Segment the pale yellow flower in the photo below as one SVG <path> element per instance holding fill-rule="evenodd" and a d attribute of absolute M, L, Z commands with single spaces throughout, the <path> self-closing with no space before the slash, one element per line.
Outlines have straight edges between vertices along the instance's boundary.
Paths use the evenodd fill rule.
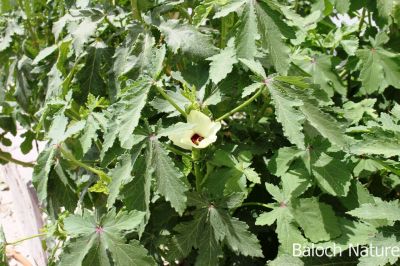
<path fill-rule="evenodd" d="M 187 124 L 192 125 L 191 129 L 184 130 L 181 132 L 172 134 L 168 136 L 171 141 L 176 145 L 184 149 L 192 150 L 190 149 L 195 148 L 201 149 L 206 147 L 213 143 L 217 140 L 217 133 L 221 127 L 221 123 L 212 121 L 208 116 L 199 111 L 192 110 L 189 114 L 187 118 Z"/>

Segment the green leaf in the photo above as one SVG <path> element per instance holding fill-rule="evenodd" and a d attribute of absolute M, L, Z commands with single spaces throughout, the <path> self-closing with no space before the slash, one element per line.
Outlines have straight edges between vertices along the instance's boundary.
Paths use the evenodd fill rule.
<path fill-rule="evenodd" d="M 200 4 L 202 5 L 198 5 L 194 10 L 194 13 L 192 21 L 193 25 L 194 25 L 197 27 L 205 23 L 206 20 L 210 13 L 213 9 L 213 5 L 211 4 Z"/>
<path fill-rule="evenodd" d="M 241 23 L 236 38 L 236 46 L 237 54 L 238 58 L 242 58 L 252 60 L 255 56 L 257 52 L 256 40 L 258 35 L 257 28 L 257 19 L 254 6 L 252 3 L 246 5 L 242 14 Z M 236 2 L 239 6 L 243 5 L 246 1 Z M 236 5 L 233 6 L 236 7 Z"/>
<path fill-rule="evenodd" d="M 303 152 L 303 151 L 293 147 L 283 147 L 278 150 L 273 157 L 268 163 L 268 168 L 271 172 L 277 176 L 281 176 L 288 171 L 290 165 L 293 161 L 295 159 L 300 156 Z"/>
<path fill-rule="evenodd" d="M 248 231 L 248 225 L 245 223 L 234 218 L 233 217 L 230 221 L 229 233 L 226 234 L 226 240 L 228 245 L 233 251 L 241 253 L 242 255 L 254 257 L 263 257 L 261 247 L 258 240 L 256 236 Z"/>
<path fill-rule="evenodd" d="M 264 49 L 268 50 L 269 54 L 270 55 L 274 66 L 277 72 L 281 74 L 286 74 L 289 68 L 290 64 L 290 59 L 289 54 L 290 50 L 288 46 L 284 42 L 282 33 L 284 21 L 283 23 L 282 20 L 277 20 L 280 16 L 279 12 L 270 7 L 266 2 L 259 1 L 255 6 L 256 15 L 257 19 L 259 32 L 261 40 L 261 44 Z M 249 1 L 249 5 L 252 5 L 253 1 Z"/>
<path fill-rule="evenodd" d="M 72 215 L 64 219 L 64 229 L 72 238 L 68 243 L 66 250 L 61 254 L 60 265 L 82 265 L 82 263 L 90 263 L 94 262 L 99 265 L 111 265 L 110 259 L 106 252 L 110 252 L 113 260 L 120 265 L 140 265 L 141 262 L 146 262 L 150 265 L 155 265 L 155 263 L 151 258 L 147 256 L 145 249 L 136 242 L 129 244 L 125 244 L 125 240 L 122 235 L 123 232 L 134 230 L 140 224 L 144 217 L 144 213 L 136 211 L 127 212 L 121 211 L 116 215 L 114 208 L 101 217 L 90 215 L 86 209 L 84 216 Z M 137 264 L 123 264 L 128 262 Z"/>
<path fill-rule="evenodd" d="M 284 134 L 289 140 L 291 142 L 301 149 L 304 149 L 305 146 L 304 141 L 304 137 L 302 124 L 305 118 L 303 114 L 295 108 L 297 108 L 303 105 L 302 101 L 294 99 L 287 95 L 278 88 L 273 85 L 268 87 L 272 97 L 274 104 L 276 117 L 278 122 L 282 124 Z"/>
<path fill-rule="evenodd" d="M 383 136 L 379 136 L 373 135 L 375 136 L 366 136 L 363 141 L 359 141 L 350 146 L 350 152 L 358 155 L 371 154 L 382 155 L 388 157 L 396 156 L 399 154 L 400 146 L 400 142 L 394 138 L 387 137 Z"/>
<path fill-rule="evenodd" d="M 15 35 L 20 35 L 24 34 L 24 29 L 18 24 L 16 20 L 10 20 L 12 19 L 8 20 L 7 26 L 5 30 L 2 33 L 4 32 L 4 34 L 0 40 L 0 52 L 4 51 L 5 50 L 9 47 L 12 42 L 12 37 Z"/>
<path fill-rule="evenodd" d="M 177 20 L 170 20 L 161 23 L 159 27 L 160 31 L 165 35 L 165 40 L 168 46 L 175 54 L 179 51 L 187 55 L 192 56 L 196 58 L 207 58 L 212 56 L 216 54 L 218 50 L 212 43 L 210 38 L 206 35 L 201 33 L 194 27 L 190 25 L 184 25 L 180 24 Z"/>
<path fill-rule="evenodd" d="M 56 153 L 56 150 L 54 146 L 51 146 L 46 149 L 40 153 L 33 171 L 32 181 L 36 189 L 39 201 L 42 202 L 47 198 L 47 187 L 49 174 L 52 166 L 53 166 Z"/>
<path fill-rule="evenodd" d="M 286 199 L 291 199 L 296 198 L 303 194 L 312 184 L 312 180 L 308 172 L 305 168 L 300 167 L 296 167 L 296 168 L 287 172 L 281 176 L 282 184 L 282 188 L 285 200 Z"/>
<path fill-rule="evenodd" d="M 367 252 L 364 256 L 360 257 L 359 261 L 358 266 L 365 266 L 374 265 L 378 266 L 393 265 L 397 262 L 399 257 L 396 255 L 397 253 L 394 248 L 399 246 L 400 242 L 397 240 L 395 235 L 384 236 L 380 233 L 374 237 L 370 239 L 370 244 L 375 252 Z M 386 249 L 389 252 L 385 252 Z"/>
<path fill-rule="evenodd" d="M 305 116 L 308 121 L 323 137 L 327 138 L 330 142 L 339 146 L 340 147 L 344 147 L 348 142 L 346 135 L 345 136 L 344 131 L 340 126 L 337 121 L 336 121 L 329 115 L 320 111 L 318 107 L 308 102 L 304 102 L 304 104 L 299 107 L 302 112 Z"/>
<path fill-rule="evenodd" d="M 179 223 L 174 229 L 178 234 L 174 236 L 171 240 L 171 251 L 168 256 L 174 260 L 185 258 L 189 254 L 193 247 L 198 248 L 201 237 L 204 231 L 203 228 L 206 221 L 206 214 L 202 214 L 198 216 L 195 215 L 193 221 Z"/>
<path fill-rule="evenodd" d="M 340 14 L 344 14 L 348 12 L 350 7 L 350 2 L 346 0 L 334 0 L 334 2 L 336 9 Z"/>
<path fill-rule="evenodd" d="M 297 257 L 295 257 L 285 254 L 281 255 L 280 254 L 277 258 L 272 261 L 268 263 L 268 266 L 284 266 L 282 265 L 291 266 L 303 266 L 305 265 L 301 259 Z"/>
<path fill-rule="evenodd" d="M 279 250 L 285 253 L 289 254 L 293 254 L 293 243 L 299 244 L 305 246 L 308 242 L 303 236 L 298 228 L 298 225 L 294 221 L 289 209 L 287 206 L 278 207 L 281 209 L 279 218 L 277 219 L 277 223 L 276 232 L 278 236 L 278 240 L 281 245 L 279 246 Z"/>
<path fill-rule="evenodd" d="M 266 225 L 271 226 L 274 222 L 280 218 L 282 214 L 281 213 L 283 210 L 283 208 L 281 208 L 277 207 L 268 212 L 264 212 L 258 217 L 257 218 L 255 224 L 258 225 Z"/>
<path fill-rule="evenodd" d="M 85 44 L 89 41 L 90 37 L 94 34 L 97 28 L 97 22 L 93 21 L 89 18 L 84 18 L 80 23 L 71 33 L 71 34 L 73 38 L 73 46 L 75 50 L 76 55 L 80 55 L 82 52 Z M 57 32 L 59 31 L 58 29 Z"/>
<path fill-rule="evenodd" d="M 364 49 L 357 51 L 356 55 L 360 58 L 361 64 L 360 81 L 361 79 L 366 94 L 371 94 L 377 92 L 381 92 L 390 85 L 400 89 L 400 56 L 396 54 L 383 49 L 379 47 L 369 49 Z"/>
<path fill-rule="evenodd" d="M 214 265 L 218 262 L 218 257 L 222 252 L 222 244 L 225 243 L 234 251 L 246 256 L 259 257 L 263 257 L 260 245 L 255 235 L 251 234 L 248 230 L 248 226 L 244 223 L 235 218 L 231 217 L 228 211 L 223 207 L 226 207 L 228 198 L 219 199 L 217 202 L 209 199 L 204 198 L 200 195 L 192 192 L 189 196 L 188 205 L 197 207 L 193 221 L 177 226 L 175 229 L 181 233 L 173 238 L 175 248 L 178 248 L 178 254 L 184 255 L 191 251 L 191 247 L 197 247 L 199 250 L 199 255 L 195 264 L 202 265 Z"/>
<path fill-rule="evenodd" d="M 56 63 L 52 67 L 47 75 L 49 80 L 48 81 L 46 95 L 46 100 L 50 100 L 59 96 L 66 92 L 63 87 L 64 80 L 62 76 L 67 75 L 67 71 L 65 67 L 68 57 L 68 53 L 70 52 L 71 41 L 69 40 L 65 41 L 58 45 L 58 55 Z"/>
<path fill-rule="evenodd" d="M 344 111 L 343 112 L 343 116 L 353 124 L 358 124 L 361 120 L 365 114 L 366 114 L 373 118 L 377 118 L 378 117 L 374 108 L 372 107 L 376 104 L 376 99 L 365 99 L 361 101 L 356 103 L 355 103 L 351 101 L 346 102 L 343 106 Z"/>
<path fill-rule="evenodd" d="M 154 174 L 157 184 L 157 192 L 164 196 L 166 200 L 170 202 L 172 206 L 181 216 L 186 208 L 186 202 L 187 198 L 185 193 L 188 189 L 184 182 L 182 180 L 184 176 L 175 166 L 172 160 L 168 155 L 167 151 L 162 147 L 160 142 L 149 140 L 148 148 L 153 150 L 153 158 L 151 167 L 155 168 L 154 169 Z"/>
<path fill-rule="evenodd" d="M 64 138 L 63 137 L 65 133 L 68 123 L 68 119 L 62 112 L 54 118 L 50 128 L 47 135 L 49 139 L 51 139 L 53 143 L 57 143 L 61 142 Z"/>
<path fill-rule="evenodd" d="M 398 4 L 398 2 L 394 0 L 377 0 L 376 3 L 377 8 L 380 16 L 386 19 L 388 19 L 392 13 L 395 3 Z"/>
<path fill-rule="evenodd" d="M 73 181 L 73 177 L 70 172 L 62 167 L 62 160 L 56 160 L 54 167 L 54 171 L 51 171 L 48 179 L 47 192 L 47 209 L 51 215 L 54 215 L 54 217 L 57 217 L 57 213 L 60 209 L 64 208 L 69 211 L 73 212 L 77 205 L 79 199 L 77 191 L 76 186 Z"/>
<path fill-rule="evenodd" d="M 122 243 L 115 243 L 108 247 L 113 255 L 114 260 L 116 265 L 121 266 L 139 266 L 146 265 L 153 266 L 157 265 L 153 258 L 148 255 L 148 251 L 136 241 L 132 240 L 128 244 Z"/>
<path fill-rule="evenodd" d="M 349 37 L 349 39 L 341 40 L 340 43 L 347 54 L 351 56 L 355 56 L 356 52 L 359 47 L 359 42 L 358 38 L 353 36 L 354 37 Z"/>
<path fill-rule="evenodd" d="M 123 148 L 130 149 L 135 142 L 133 132 L 138 125 L 142 109 L 144 108 L 151 85 L 147 79 L 139 80 L 127 87 L 125 91 L 121 94 L 120 100 L 113 104 L 109 108 L 113 115 L 110 120 L 109 127 L 104 137 L 104 142 L 101 154 L 101 158 L 103 158 L 106 151 L 111 148 L 116 138 L 118 137 Z"/>
<path fill-rule="evenodd" d="M 231 39 L 228 43 L 226 48 L 220 51 L 220 53 L 213 56 L 209 58 L 206 59 L 210 61 L 211 61 L 210 66 L 210 79 L 215 83 L 213 84 L 218 84 L 221 80 L 225 79 L 228 74 L 232 71 L 233 67 L 233 65 L 237 63 L 238 62 L 236 58 L 236 52 L 233 46 L 234 42 L 234 39 Z"/>
<path fill-rule="evenodd" d="M 71 240 L 67 245 L 64 252 L 60 259 L 60 265 L 63 266 L 78 265 L 82 265 L 82 263 L 86 255 L 87 255 L 94 244 L 96 240 L 96 238 L 92 236 L 84 236 L 86 237 L 82 237 L 75 239 Z"/>
<path fill-rule="evenodd" d="M 319 243 L 315 246 L 325 248 L 323 249 L 330 248 L 337 255 L 340 251 L 344 251 L 356 245 L 366 245 L 370 244 L 370 237 L 376 235 L 377 231 L 374 226 L 364 223 L 353 221 L 340 217 L 338 217 L 338 224 L 342 233 L 339 237 L 331 240 L 331 241 L 323 243 Z M 334 248 L 336 245 L 336 249 Z"/>
<path fill-rule="evenodd" d="M 169 113 L 169 117 L 181 115 L 180 114 L 166 99 L 160 98 L 155 98 L 152 102 L 150 102 L 151 106 L 160 112 L 167 113 Z M 183 111 L 186 107 L 191 105 L 191 101 L 184 96 L 183 96 L 181 91 L 177 91 L 167 90 L 166 93 Z"/>
<path fill-rule="evenodd" d="M 274 185 L 267 183 L 265 183 L 266 188 L 269 194 L 271 194 L 274 200 L 280 203 L 285 201 L 286 199 L 284 197 L 282 192 L 280 188 Z"/>
<path fill-rule="evenodd" d="M 389 201 L 391 202 L 384 201 L 380 201 L 373 204 L 366 203 L 361 205 L 360 207 L 355 209 L 348 212 L 347 213 L 358 218 L 367 220 L 374 219 L 386 219 L 390 221 L 396 221 L 400 220 L 400 210 L 399 203 L 396 199 L 396 201 Z"/>
<path fill-rule="evenodd" d="M 239 59 L 242 64 L 243 64 L 259 77 L 259 78 L 263 80 L 267 79 L 267 76 L 263 67 L 259 61 L 255 61 L 251 59 L 247 59 L 243 58 Z"/>
<path fill-rule="evenodd" d="M 123 201 L 128 210 L 134 210 L 134 209 L 142 211 L 146 213 L 144 220 L 139 227 L 139 235 L 141 236 L 143 233 L 146 225 L 150 216 L 150 204 L 151 190 L 152 176 L 154 169 L 152 166 L 153 150 L 151 149 L 146 149 L 145 155 L 146 159 L 139 157 L 137 163 L 134 164 L 134 173 L 136 173 L 132 181 L 124 186 L 122 193 L 124 196 Z M 144 145 L 143 143 L 138 145 Z"/>
<path fill-rule="evenodd" d="M 246 0 L 233 0 L 228 2 L 220 8 L 218 12 L 216 12 L 213 18 L 215 19 L 227 16 L 229 14 L 232 12 L 234 12 L 241 8 L 246 2 Z"/>
<path fill-rule="evenodd" d="M 102 113 L 91 113 L 88 117 L 86 121 L 86 123 L 81 136 L 79 139 L 82 147 L 82 153 L 85 155 L 92 145 L 92 143 L 97 137 L 97 131 L 102 128 L 104 129 L 104 128 L 106 124 L 106 120 Z"/>
<path fill-rule="evenodd" d="M 131 156 L 129 155 L 124 155 L 121 159 L 120 163 L 116 165 L 116 167 L 110 171 L 108 175 L 111 177 L 111 182 L 109 186 L 109 195 L 107 201 L 107 205 L 110 209 L 112 207 L 114 203 L 118 196 L 121 187 L 132 179 L 131 172 L 133 167 L 134 161 L 131 160 Z"/>
<path fill-rule="evenodd" d="M 38 55 L 35 58 L 32 63 L 34 65 L 36 65 L 44 59 L 46 58 L 55 52 L 57 49 L 58 48 L 57 45 L 54 45 L 47 47 L 40 51 Z"/>
<path fill-rule="evenodd" d="M 109 49 L 104 42 L 97 41 L 93 44 L 92 44 L 88 50 L 88 55 L 87 55 L 84 67 L 76 74 L 76 78 L 80 81 L 80 86 L 82 90 L 81 94 L 85 97 L 89 92 L 95 96 L 102 95 L 107 91 L 107 86 L 105 78 L 104 80 L 103 70 L 104 72 L 103 64 L 108 63 L 111 56 L 109 53 Z"/>
<path fill-rule="evenodd" d="M 331 97 L 333 96 L 334 90 L 343 96 L 347 93 L 345 88 L 335 70 L 334 70 L 337 64 L 337 60 L 333 57 L 328 55 L 317 55 L 311 58 L 309 57 L 301 57 L 294 62 L 301 67 L 306 72 L 311 75 L 313 83 L 320 85 L 323 90 Z"/>
<path fill-rule="evenodd" d="M 337 219 L 333 210 L 330 206 L 324 203 L 318 202 L 317 198 L 303 198 L 305 199 L 300 199 L 293 204 L 293 214 L 296 221 L 301 227 L 303 229 L 305 236 L 313 242 L 327 241 L 328 240 L 333 239 L 341 235 L 341 231 Z"/>
<path fill-rule="evenodd" d="M 314 164 L 312 167 L 313 173 L 319 185 L 323 190 L 332 195 L 337 196 L 346 196 L 349 190 L 350 186 L 350 182 L 352 177 L 350 172 L 351 171 L 347 170 L 346 164 L 342 163 L 340 160 L 333 158 L 323 152 L 320 157 Z"/>
<path fill-rule="evenodd" d="M 264 83 L 254 83 L 244 88 L 242 94 L 242 98 L 244 98 L 250 95 L 259 89 L 263 86 L 264 86 Z"/>
<path fill-rule="evenodd" d="M 222 250 L 220 246 L 216 240 L 214 236 L 214 232 L 211 227 L 212 226 L 206 226 L 203 231 L 201 235 L 201 237 L 199 241 L 199 253 L 196 260 L 195 266 L 211 266 L 218 265 L 218 260 L 221 255 L 222 257 Z"/>

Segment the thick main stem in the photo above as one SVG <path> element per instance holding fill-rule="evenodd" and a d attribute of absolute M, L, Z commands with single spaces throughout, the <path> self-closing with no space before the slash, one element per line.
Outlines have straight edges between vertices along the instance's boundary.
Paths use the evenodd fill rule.
<path fill-rule="evenodd" d="M 240 105 L 233 109 L 227 113 L 216 119 L 217 122 L 222 120 L 239 111 L 248 105 L 252 102 L 259 96 L 260 96 L 264 88 L 264 86 L 258 90 L 253 96 L 246 101 L 244 102 Z"/>

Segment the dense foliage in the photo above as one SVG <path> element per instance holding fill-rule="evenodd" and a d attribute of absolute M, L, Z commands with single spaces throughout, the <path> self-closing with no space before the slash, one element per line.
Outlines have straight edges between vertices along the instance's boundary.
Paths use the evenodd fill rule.
<path fill-rule="evenodd" d="M 2 0 L 0 6 L 0 63 L 1 144 L 10 145 L 18 127 L 23 127 L 21 151 L 26 153 L 36 146 L 36 141 L 48 141 L 34 167 L 33 181 L 39 199 L 48 215 L 46 247 L 51 265 L 223 265 L 285 265 L 383 265 L 396 263 L 397 256 L 293 257 L 293 244 L 328 248 L 335 245 L 346 249 L 354 245 L 375 245 L 386 247 L 400 244 L 400 206 L 398 202 L 400 178 L 400 0 L 166 0 L 114 1 Z M 186 118 L 195 109 L 212 118 L 217 140 L 212 133 L 203 150 L 173 143 L 171 135 L 194 130 Z M 13 158 L 11 154 L 0 151 L 1 163 L 12 162 L 30 166 Z M 195 146 L 205 138 L 194 134 L 191 139 Z"/>

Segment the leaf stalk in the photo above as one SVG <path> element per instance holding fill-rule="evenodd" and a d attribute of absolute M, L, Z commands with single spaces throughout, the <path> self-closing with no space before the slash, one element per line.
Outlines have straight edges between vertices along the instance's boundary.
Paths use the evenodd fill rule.
<path fill-rule="evenodd" d="M 263 86 L 250 98 L 235 108 L 228 112 L 223 115 L 215 120 L 217 122 L 222 120 L 239 111 L 248 105 L 260 96 L 263 91 L 264 87 L 265 86 Z"/>
<path fill-rule="evenodd" d="M 45 236 L 48 234 L 46 233 L 42 233 L 38 234 L 30 236 L 20 239 L 17 240 L 9 243 L 5 243 L 8 245 L 14 245 L 18 244 L 27 240 L 33 239 L 39 237 Z"/>
<path fill-rule="evenodd" d="M 108 183 L 112 180 L 107 176 L 107 174 L 101 170 L 97 169 L 86 164 L 78 160 L 69 152 L 60 146 L 59 149 L 63 156 L 77 166 L 81 167 L 88 171 L 93 173 L 99 176 L 99 178 L 107 183 Z"/>
<path fill-rule="evenodd" d="M 179 107 L 170 96 L 166 93 L 164 89 L 159 86 L 160 85 L 155 84 L 155 86 L 159 93 L 174 107 L 177 111 L 181 113 L 181 115 L 185 117 L 186 118 L 187 116 L 186 112 Z"/>
<path fill-rule="evenodd" d="M 199 161 L 201 157 L 200 150 L 193 148 L 192 153 L 192 157 L 195 179 L 196 187 L 196 191 L 199 192 L 201 191 L 201 186 L 203 179 L 203 177 L 201 173 L 200 162 L 201 161 Z"/>
<path fill-rule="evenodd" d="M 34 167 L 34 165 L 33 163 L 21 161 L 12 157 L 3 156 L 5 155 L 1 153 L 3 152 L 0 149 L 0 159 L 7 162 L 12 163 L 25 167 Z"/>

